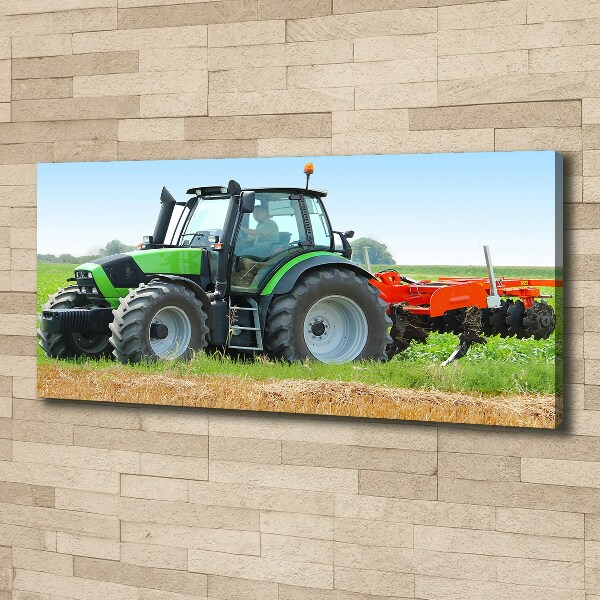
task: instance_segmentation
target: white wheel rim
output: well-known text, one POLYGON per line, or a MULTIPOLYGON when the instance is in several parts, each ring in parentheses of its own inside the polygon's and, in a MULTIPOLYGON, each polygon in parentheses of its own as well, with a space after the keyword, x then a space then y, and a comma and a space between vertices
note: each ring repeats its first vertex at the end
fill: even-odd
POLYGON ((366 344, 368 336, 368 324, 367 319, 363 311, 357 303, 346 297, 338 295, 332 295, 323 298, 316 302, 309 310, 305 318, 303 330, 305 343, 313 356, 322 363, 338 363, 352 361, 360 355, 366 344))
POLYGON ((192 327, 189 319, 186 313, 181 308, 173 306, 168 306, 159 310, 153 318, 152 323, 158 325, 163 325, 167 327, 167 336, 163 339, 154 338, 150 337, 150 345, 154 353, 160 358, 174 359, 179 357, 184 354, 190 344, 192 327))

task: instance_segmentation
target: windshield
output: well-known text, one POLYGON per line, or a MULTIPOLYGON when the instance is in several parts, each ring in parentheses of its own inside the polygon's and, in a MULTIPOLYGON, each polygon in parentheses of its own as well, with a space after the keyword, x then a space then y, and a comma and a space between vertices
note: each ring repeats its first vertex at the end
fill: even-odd
POLYGON ((225 197, 201 198, 193 213, 188 221, 186 226, 179 239, 179 245, 188 246, 206 246, 208 241, 208 236, 221 236, 230 200, 229 196, 225 197))

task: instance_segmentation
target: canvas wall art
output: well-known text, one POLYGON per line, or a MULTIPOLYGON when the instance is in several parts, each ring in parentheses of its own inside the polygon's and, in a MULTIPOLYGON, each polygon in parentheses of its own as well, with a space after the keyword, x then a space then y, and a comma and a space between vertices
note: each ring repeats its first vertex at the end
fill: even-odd
POLYGON ((555 152, 508 152, 500 153, 311 157, 131 162, 39 164, 38 169, 38 391, 39 397, 395 419, 551 428, 561 422, 562 407, 562 158, 555 152))

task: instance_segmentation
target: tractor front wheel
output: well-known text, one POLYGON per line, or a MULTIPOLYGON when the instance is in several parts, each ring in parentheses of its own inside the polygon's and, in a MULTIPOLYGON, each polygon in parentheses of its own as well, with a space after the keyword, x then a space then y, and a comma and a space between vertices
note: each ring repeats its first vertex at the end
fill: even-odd
POLYGON ((207 346, 209 329, 207 323, 207 316, 200 301, 192 291, 183 285, 160 281, 154 281, 147 284, 141 284, 137 289, 131 290, 127 296, 121 299, 119 307, 114 311, 114 318, 110 326, 112 333, 110 338, 116 358, 123 363, 135 363, 145 360, 172 359, 190 359, 195 352, 201 351, 207 346))
MULTIPOLYGON (((91 335, 80 333, 49 333, 40 328, 37 332, 40 346, 48 357, 63 359, 86 356, 92 358, 110 357, 112 349, 108 335, 91 335)), ((86 301, 85 297, 79 290, 77 286, 69 286, 64 289, 60 289, 54 294, 50 296, 47 302, 43 305, 42 310, 57 309, 69 309, 85 305, 86 301)))
POLYGON ((310 358, 326 363, 339 363, 357 360, 387 360, 386 348, 392 341, 388 332, 392 323, 386 312, 387 304, 381 300, 378 290, 369 284, 366 278, 357 276, 352 270, 329 267, 309 273, 300 279, 289 294, 275 297, 268 312, 265 329, 265 340, 268 353, 273 358, 290 362, 310 358))

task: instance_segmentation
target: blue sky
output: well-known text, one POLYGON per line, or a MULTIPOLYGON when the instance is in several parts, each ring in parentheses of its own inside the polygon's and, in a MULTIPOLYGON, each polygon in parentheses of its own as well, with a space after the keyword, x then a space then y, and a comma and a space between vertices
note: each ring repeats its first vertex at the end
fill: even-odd
POLYGON ((335 230, 354 229, 357 237, 372 237, 386 244, 398 264, 484 264, 482 245, 489 244, 496 265, 555 265, 555 152, 516 152, 241 159, 211 159, 168 161, 38 164, 38 253, 82 255, 93 252, 113 238, 134 245, 153 231, 159 208, 160 191, 165 185, 177 200, 185 200, 187 188, 203 185, 227 185, 228 179, 237 179, 244 188, 272 186, 304 186, 303 166, 308 159, 314 163, 315 173, 311 179, 311 187, 330 191, 325 203, 335 230))

